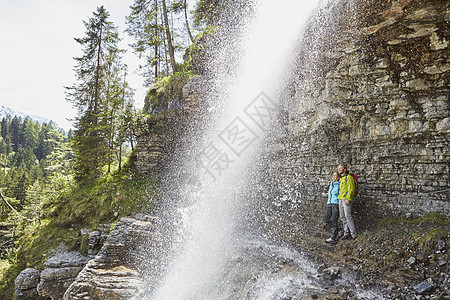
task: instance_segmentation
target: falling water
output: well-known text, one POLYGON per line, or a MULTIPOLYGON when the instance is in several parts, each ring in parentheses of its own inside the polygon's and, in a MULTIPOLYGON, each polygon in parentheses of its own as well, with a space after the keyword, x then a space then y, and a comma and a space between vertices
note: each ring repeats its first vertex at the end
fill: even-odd
POLYGON ((148 299, 273 299, 299 290, 320 289, 314 285, 316 273, 303 254, 278 245, 273 245, 252 233, 252 225, 244 222, 252 207, 259 200, 249 197, 247 192, 258 167, 258 158, 266 134, 270 129, 282 105, 279 100, 289 74, 289 65, 294 61, 293 52, 308 18, 321 1, 317 0, 304 1, 294 0, 257 0, 253 5, 249 5, 248 15, 238 16, 244 18, 236 31, 219 33, 217 52, 209 63, 213 73, 213 89, 208 94, 208 121, 199 127, 188 148, 183 155, 183 163, 173 167, 173 172, 169 176, 168 199, 160 217, 160 225, 171 229, 161 233, 163 242, 154 259, 160 263, 157 268, 148 267, 149 282, 144 293, 148 299))

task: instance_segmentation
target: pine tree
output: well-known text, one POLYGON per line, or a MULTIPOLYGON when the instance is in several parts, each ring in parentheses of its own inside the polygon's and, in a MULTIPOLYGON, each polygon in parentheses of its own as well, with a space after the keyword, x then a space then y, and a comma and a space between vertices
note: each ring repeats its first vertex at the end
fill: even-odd
POLYGON ((11 121, 10 126, 9 134, 10 136, 13 148, 13 151, 17 151, 19 149, 20 145, 20 137, 21 119, 18 117, 14 116, 11 121))
POLYGON ((181 48, 175 41, 179 36, 169 22, 169 16, 185 13, 186 25, 189 35, 191 36, 187 15, 187 8, 186 1, 182 0, 173 1, 159 0, 134 0, 133 5, 130 6, 131 12, 127 19, 127 27, 126 32, 135 39, 135 43, 131 45, 134 51, 139 57, 145 59, 145 63, 140 68, 146 78, 147 85, 150 85, 162 77, 175 73, 178 69, 176 61, 176 52, 181 48))
POLYGON ((171 67, 172 65, 172 72, 175 73, 177 72, 177 66, 175 56, 174 44, 172 40, 172 34, 169 25, 168 16, 168 12, 165 0, 162 0, 163 14, 164 21, 165 25, 165 31, 168 48, 169 53, 170 57, 171 67))
POLYGON ((224 10, 228 1, 226 0, 199 0, 196 5, 196 8, 194 12, 194 24, 198 26, 202 24, 207 25, 216 25, 220 17, 220 12, 224 10))
POLYGON ((178 0, 172 4, 172 11, 177 12, 181 12, 184 14, 186 29, 191 43, 194 43, 194 37, 193 37, 189 23, 188 12, 188 7, 187 0, 178 0))
POLYGON ((161 36, 162 36, 162 28, 163 30, 158 12, 159 8, 158 0, 134 0, 133 5, 130 6, 131 12, 126 21, 128 26, 126 32, 135 39, 135 43, 131 44, 131 46, 139 58, 145 58, 145 63, 139 67, 146 78, 147 85, 149 85, 157 80, 161 73, 160 66, 161 58, 160 49, 163 44, 161 36))
POLYGON ((108 150, 107 163, 108 167, 107 172, 111 172, 111 165, 114 159, 115 153, 118 147, 117 134, 120 126, 119 121, 119 116, 121 112, 124 100, 122 96, 124 93, 124 86, 121 80, 120 75, 124 68, 119 60, 111 60, 107 70, 107 86, 105 96, 104 116, 108 150))
POLYGON ((87 181, 99 177, 102 171, 102 167, 106 165, 108 156, 108 139, 106 130, 105 109, 108 91, 108 67, 113 59, 119 55, 120 51, 118 47, 119 37, 117 29, 109 19, 109 13, 102 5, 87 22, 83 22, 86 29, 85 37, 74 40, 82 46, 83 55, 75 59, 77 64, 75 68, 78 82, 68 89, 67 99, 74 104, 78 111, 78 115, 76 119, 73 146, 76 155, 75 164, 75 176, 78 181, 87 181))

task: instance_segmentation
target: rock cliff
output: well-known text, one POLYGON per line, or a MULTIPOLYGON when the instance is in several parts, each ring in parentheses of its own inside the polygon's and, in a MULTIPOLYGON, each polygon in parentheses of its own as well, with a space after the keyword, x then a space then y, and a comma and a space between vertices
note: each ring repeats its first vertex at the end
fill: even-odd
POLYGON ((142 275, 138 271, 138 265, 145 261, 144 257, 149 258, 143 248, 143 244, 151 239, 153 234, 153 226, 152 217, 144 215, 138 215, 133 218, 123 218, 118 222, 106 241, 103 247, 94 259, 90 260, 64 294, 64 299, 71 299, 75 300, 82 299, 129 299, 142 287, 143 281, 142 275))
POLYGON ((277 188, 269 197, 288 199, 285 203, 287 214, 292 216, 291 222, 317 223, 316 213, 322 211, 328 183, 339 162, 344 162, 359 178, 359 195, 354 203, 360 226, 374 224, 380 217, 395 216, 405 217, 436 213, 450 215, 449 145, 450 133, 449 102, 450 88, 450 4, 446 1, 333 1, 313 18, 297 50, 293 80, 289 86, 283 107, 285 112, 280 131, 268 142, 272 150, 267 156, 270 166, 265 181, 276 178, 273 184, 277 188), (299 200, 301 205, 296 205, 292 200, 299 200))
MULTIPOLYGON (((449 100, 450 64, 450 4, 446 1, 429 0, 425 1, 406 0, 358 1, 332 1, 313 17, 296 51, 292 80, 281 105, 283 109, 278 131, 268 142, 266 156, 269 160, 265 182, 273 179, 274 192, 269 198, 283 197, 284 191, 292 193, 313 211, 321 210, 328 182, 338 163, 345 162, 359 178, 360 188, 356 209, 362 220, 375 222, 377 218, 388 216, 408 216, 436 212, 450 215, 449 143, 450 135, 449 100)), ((172 126, 157 126, 149 121, 149 130, 139 136, 136 152, 137 167, 144 173, 173 159, 177 128, 186 128, 194 102, 198 104, 207 82, 198 77, 186 85, 178 102, 183 105, 191 103, 190 110, 185 107, 173 118, 165 118, 172 126)))

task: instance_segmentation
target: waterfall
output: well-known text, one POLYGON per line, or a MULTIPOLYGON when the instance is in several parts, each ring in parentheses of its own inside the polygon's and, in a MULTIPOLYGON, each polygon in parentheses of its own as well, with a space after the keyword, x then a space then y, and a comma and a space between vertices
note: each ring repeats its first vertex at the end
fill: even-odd
POLYGON ((256 238, 252 231, 252 224, 244 224, 247 216, 259 201, 248 196, 252 178, 262 163, 258 159, 265 137, 283 106, 280 98, 287 84, 290 64, 294 62, 294 48, 311 13, 320 4, 319 0, 306 1, 290 0, 258 0, 250 6, 247 15, 233 17, 243 23, 230 32, 219 30, 216 52, 209 64, 213 72, 213 89, 208 94, 208 115, 204 124, 199 125, 194 138, 183 154, 183 161, 172 168, 167 189, 170 196, 159 225, 170 229, 160 234, 165 241, 155 258, 161 266, 156 270, 149 268, 148 277, 152 278, 143 294, 145 299, 271 299, 275 296, 287 295, 294 290, 311 288, 311 278, 315 277, 313 268, 302 254, 256 238), (302 274, 288 270, 301 270, 302 274))
POLYGON ((311 1, 285 0, 280 1, 261 0, 257 1, 238 32, 222 33, 222 45, 211 62, 215 71, 214 83, 217 88, 209 101, 211 117, 198 134, 203 138, 186 155, 184 168, 194 170, 195 184, 184 184, 176 189, 179 199, 177 205, 173 207, 175 224, 173 227, 171 249, 163 254, 170 256, 161 279, 152 298, 161 299, 209 299, 226 298, 229 292, 216 288, 221 285, 219 277, 223 276, 224 268, 237 253, 242 234, 239 230, 247 205, 244 201, 254 201, 254 199, 241 199, 256 162, 255 158, 265 134, 279 109, 278 94, 284 86, 283 82, 293 55, 294 45, 298 41, 301 30, 312 11, 318 4, 319 0, 311 1))

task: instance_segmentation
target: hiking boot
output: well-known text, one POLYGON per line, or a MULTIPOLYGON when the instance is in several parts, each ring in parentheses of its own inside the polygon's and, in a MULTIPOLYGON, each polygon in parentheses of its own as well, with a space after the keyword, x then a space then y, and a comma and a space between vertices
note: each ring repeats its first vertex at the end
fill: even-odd
POLYGON ((347 240, 352 239, 351 235, 349 234, 345 234, 340 238, 343 240, 347 240))
POLYGON ((327 243, 332 244, 336 244, 337 242, 338 241, 332 238, 329 238, 324 241, 327 243))

